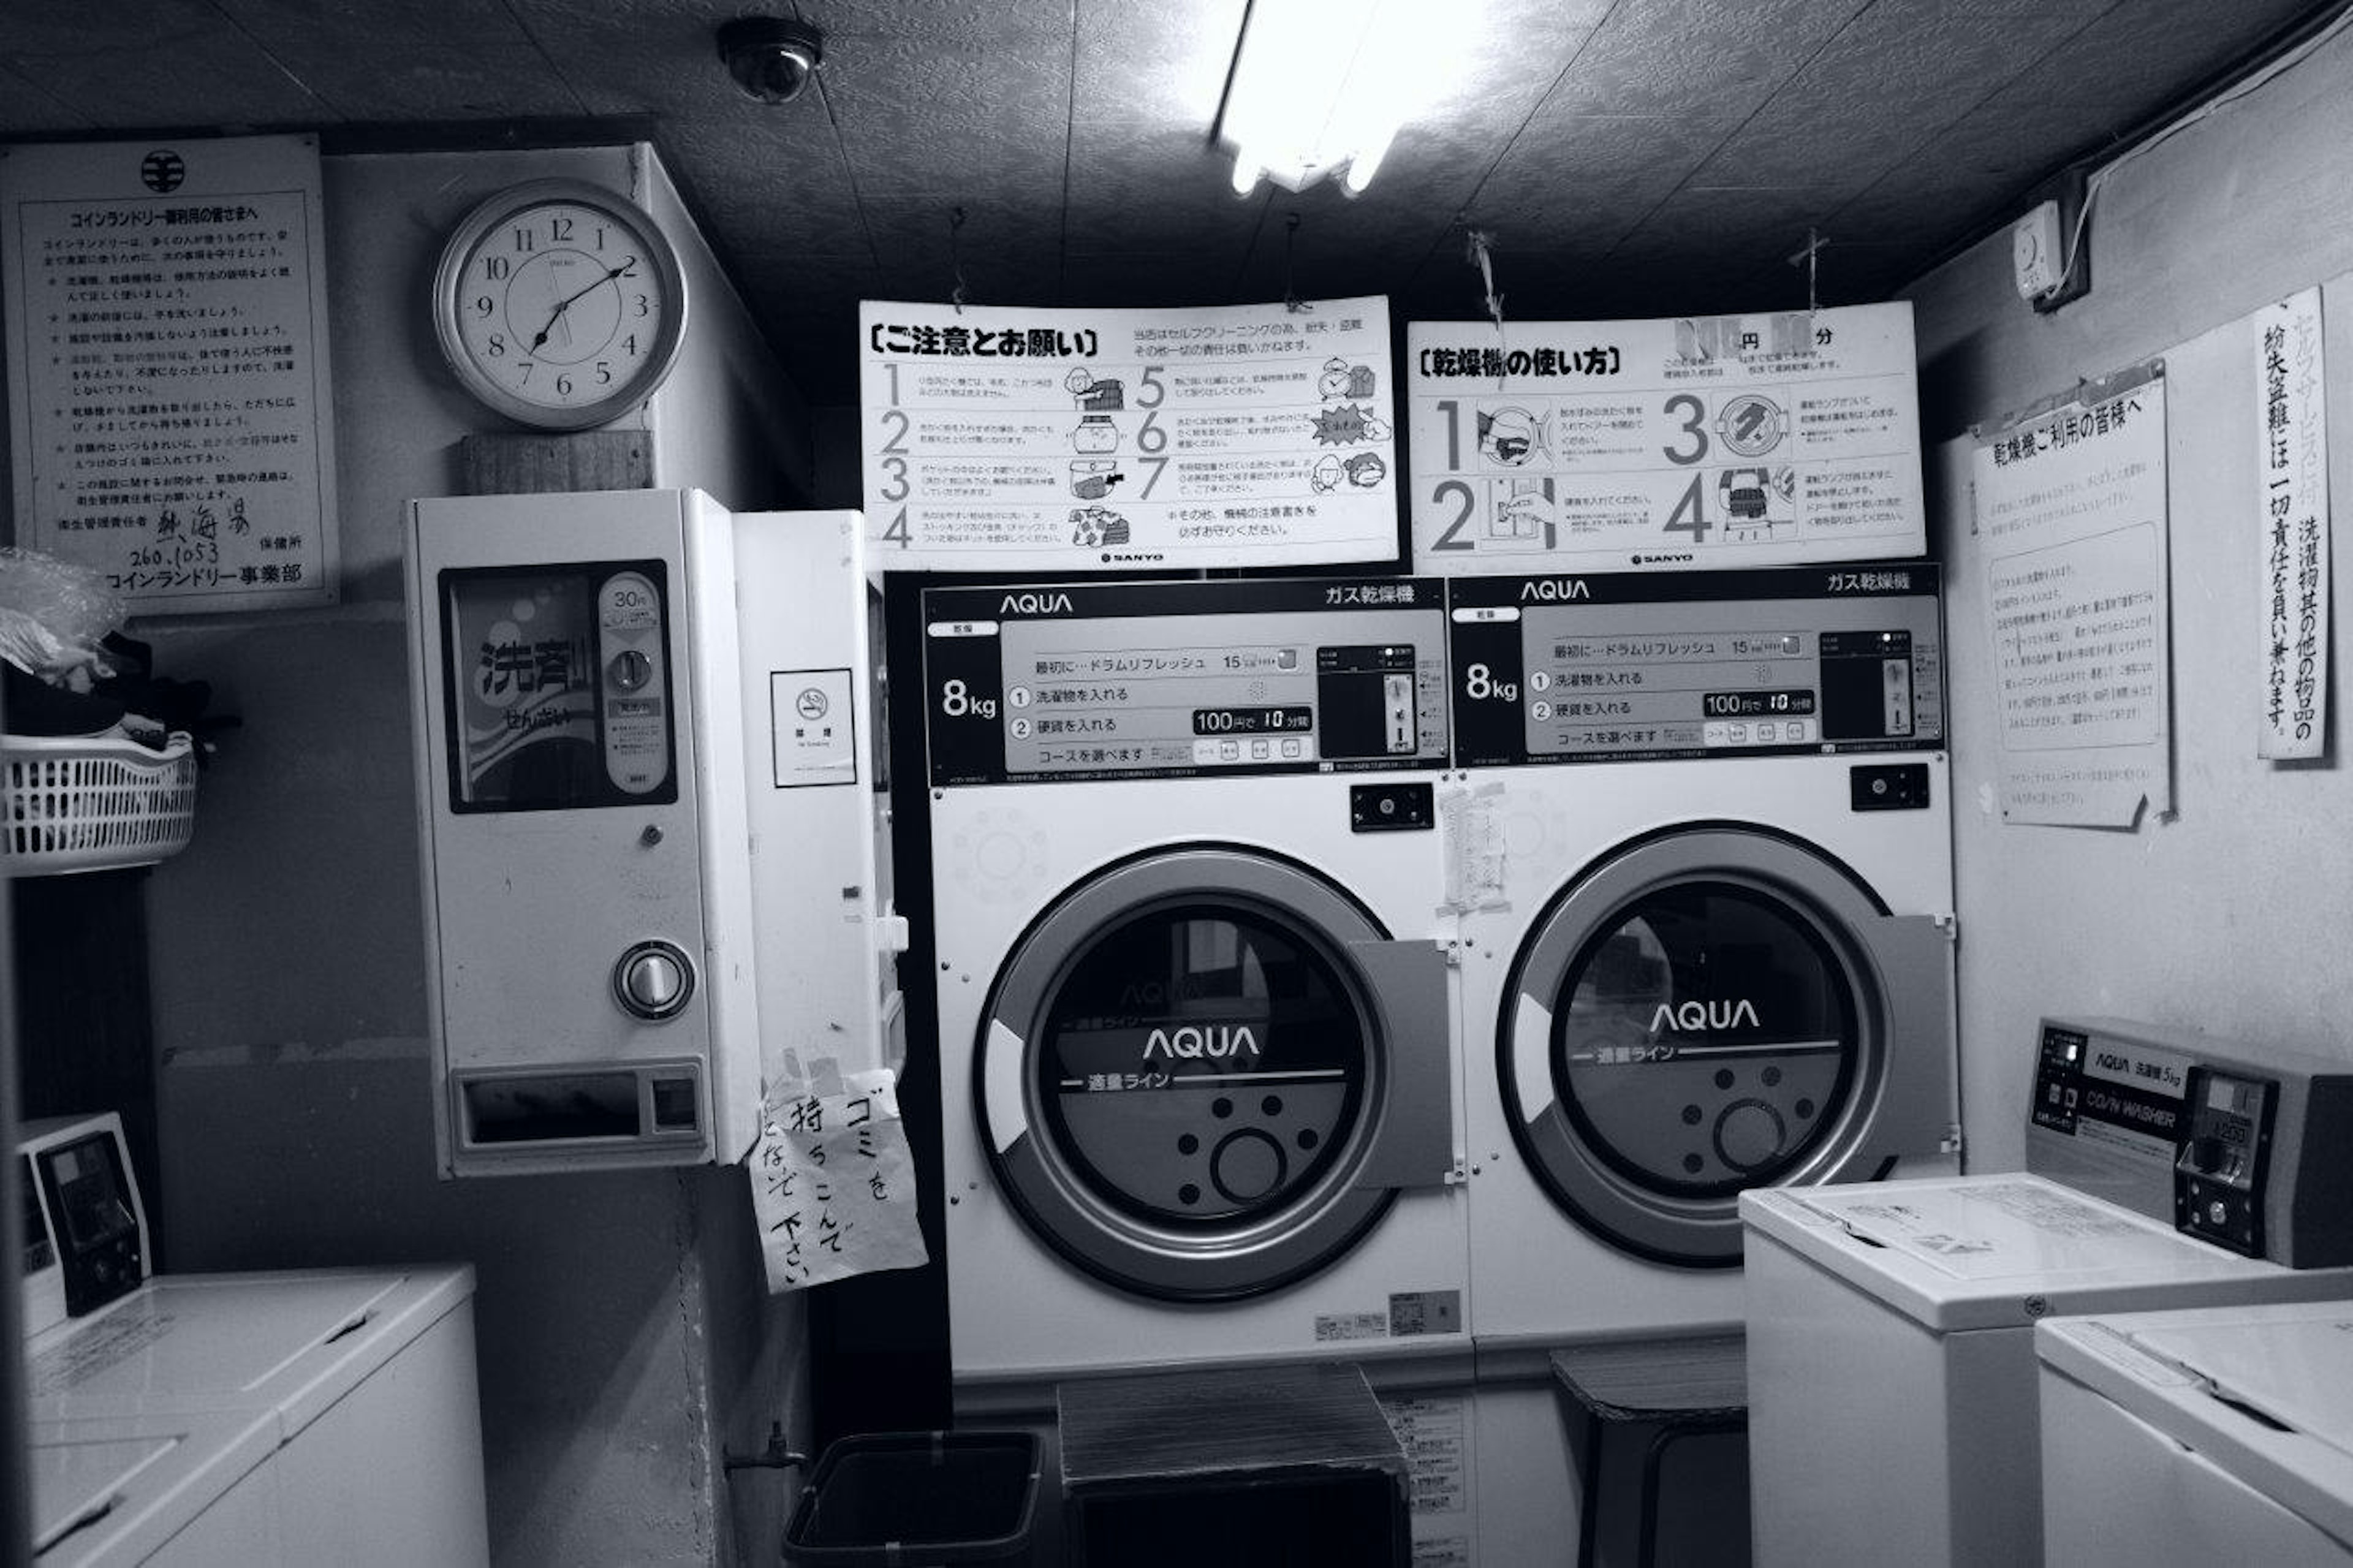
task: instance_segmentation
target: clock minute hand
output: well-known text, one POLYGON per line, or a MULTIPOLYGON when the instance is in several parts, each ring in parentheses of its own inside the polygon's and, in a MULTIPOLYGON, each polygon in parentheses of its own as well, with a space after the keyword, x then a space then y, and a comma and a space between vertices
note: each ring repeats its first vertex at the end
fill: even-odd
POLYGON ((632 257, 606 272, 599 278, 558 302, 552 311, 548 321, 534 337, 530 346, 533 352, 544 344, 550 333, 567 310, 570 304, 616 279, 625 275, 635 266, 638 258, 632 257))

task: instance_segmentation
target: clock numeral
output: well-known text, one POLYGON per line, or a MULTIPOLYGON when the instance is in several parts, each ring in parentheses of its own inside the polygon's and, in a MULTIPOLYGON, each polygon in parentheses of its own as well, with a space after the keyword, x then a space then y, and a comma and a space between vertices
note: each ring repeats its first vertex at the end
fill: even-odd
POLYGON ((613 378, 607 362, 599 361, 595 363, 594 372, 596 383, 600 385, 609 384, 613 378))
POLYGON ((632 333, 625 338, 623 343, 624 352, 633 357, 640 353, 636 334, 632 333))
POLYGON ((484 257, 485 277, 491 280, 501 280, 508 278, 511 271, 511 265, 507 258, 493 255, 484 257))
POLYGON ((550 218, 552 241, 558 243, 569 242, 573 237, 575 223, 575 219, 562 216, 554 216, 550 218))
POLYGON ((491 296, 484 295, 477 298, 473 305, 478 316, 487 319, 494 313, 494 303, 491 296))
POLYGON ((522 361, 518 363, 521 371, 520 383, 527 384, 534 365, 533 362, 522 361))
POLYGON ((535 237, 528 228, 519 227, 513 230, 513 244, 512 248, 517 252, 527 253, 535 250, 535 237))
POLYGON ((607 229, 602 225, 596 226, 596 233, 595 248, 600 252, 605 249, 607 242, 607 229))
POLYGON ((507 351, 507 347, 503 334, 494 332, 489 335, 487 352, 492 357, 503 357, 507 351))
POLYGON ((649 314, 648 297, 643 294, 637 294, 632 296, 634 303, 634 314, 640 319, 649 314))
POLYGON ((573 383, 570 375, 559 374, 555 382, 555 390, 559 395, 570 395, 573 390, 573 383))

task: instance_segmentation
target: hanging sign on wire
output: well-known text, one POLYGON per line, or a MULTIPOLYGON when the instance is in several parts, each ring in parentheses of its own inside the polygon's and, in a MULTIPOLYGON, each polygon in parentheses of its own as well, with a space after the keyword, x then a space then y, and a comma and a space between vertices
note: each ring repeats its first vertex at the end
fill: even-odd
POLYGON ((1398 550, 1388 313, 1385 298, 1320 300, 1295 311, 1282 304, 1148 310, 986 307, 870 301, 861 305, 861 434, 869 563, 883 570, 1011 571, 1173 570, 1395 560, 1398 550))
POLYGON ((1720 568, 1921 555, 1926 547, 1912 307, 1900 303, 1757 314, 1606 321, 1414 322, 1407 328, 1414 569, 1441 574, 1720 568))

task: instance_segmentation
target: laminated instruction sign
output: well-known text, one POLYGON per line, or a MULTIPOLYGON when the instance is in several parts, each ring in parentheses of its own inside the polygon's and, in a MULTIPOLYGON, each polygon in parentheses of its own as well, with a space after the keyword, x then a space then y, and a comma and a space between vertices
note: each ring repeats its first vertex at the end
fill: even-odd
POLYGON ((0 269, 4 269, 14 487, 19 541, 98 571, 135 613, 175 614, 323 605, 336 598, 335 495, 319 153, 315 137, 286 136, 185 142, 17 146, 0 150, 0 269))
POLYGON ((1912 307, 1900 302, 1783 313, 1586 322, 1417 322, 1408 327, 1413 567, 1444 574, 1715 568, 1920 555, 1926 545, 1912 307))
POLYGON ((1009 571, 1173 570, 1394 560, 1398 550, 1390 340, 1385 298, 1319 300, 1296 312, 1281 304, 1131 311, 866 302, 860 307, 862 458, 869 565, 883 570, 1009 571))
POLYGON ((2119 827, 2134 826, 2144 802, 2158 813, 2170 810, 2168 540, 2165 390, 2162 363, 2154 362, 2061 396, 1978 435, 1971 460, 1976 526, 1984 542, 1986 609, 1996 677, 2002 817, 2007 822, 2119 827))

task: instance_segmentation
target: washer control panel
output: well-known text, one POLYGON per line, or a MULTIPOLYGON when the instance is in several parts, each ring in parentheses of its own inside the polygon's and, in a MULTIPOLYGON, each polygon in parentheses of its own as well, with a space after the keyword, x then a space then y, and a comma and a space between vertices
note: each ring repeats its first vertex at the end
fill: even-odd
POLYGON ((1446 767, 1449 754, 1444 584, 1428 578, 1300 578, 930 590, 923 595, 925 698, 931 784, 935 787, 989 783, 1446 767))
POLYGON ((2190 1069, 2188 1123, 2175 1163, 2176 1226, 2248 1257, 2263 1257, 2263 1200, 2266 1183, 2277 1086, 2267 1079, 2201 1067, 2190 1069))
POLYGON ((1453 723, 1457 766, 1941 749, 1946 736, 1939 566, 1915 560, 1877 566, 1517 578, 1455 578, 1449 584, 1453 723))

